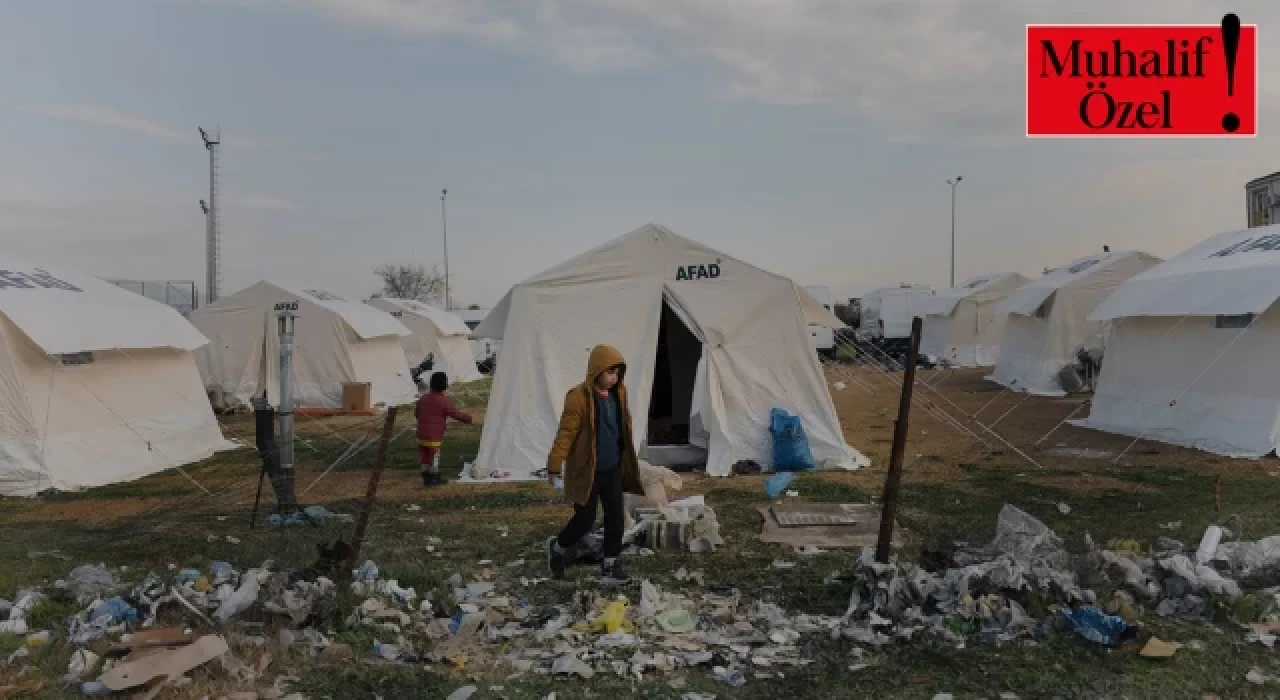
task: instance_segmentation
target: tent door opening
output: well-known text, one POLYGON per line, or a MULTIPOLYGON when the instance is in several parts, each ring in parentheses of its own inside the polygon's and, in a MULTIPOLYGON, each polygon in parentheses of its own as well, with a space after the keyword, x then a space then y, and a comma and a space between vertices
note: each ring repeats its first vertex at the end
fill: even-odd
POLYGON ((706 451, 690 444, 690 417, 698 366, 702 356, 702 345, 664 300, 660 319, 653 385, 650 397, 646 443, 646 459, 656 465, 671 467, 692 467, 705 465, 706 451))

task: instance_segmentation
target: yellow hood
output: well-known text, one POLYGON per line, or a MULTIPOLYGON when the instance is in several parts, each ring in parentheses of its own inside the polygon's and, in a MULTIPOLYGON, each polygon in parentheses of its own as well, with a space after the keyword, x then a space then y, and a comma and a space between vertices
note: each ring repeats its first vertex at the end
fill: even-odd
POLYGON ((606 345, 597 345, 592 349, 589 358, 586 381, 589 386, 593 386, 597 377, 605 371, 614 366, 619 366, 619 385, 625 376, 626 366, 623 356, 616 348, 606 345))

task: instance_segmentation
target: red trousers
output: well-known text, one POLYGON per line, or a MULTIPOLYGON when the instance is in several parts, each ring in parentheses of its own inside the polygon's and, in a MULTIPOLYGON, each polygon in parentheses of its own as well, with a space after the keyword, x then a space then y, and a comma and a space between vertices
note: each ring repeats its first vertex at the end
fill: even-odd
POLYGON ((422 471, 438 471, 439 467, 439 447, 426 446, 421 444, 419 446, 419 459, 422 471))

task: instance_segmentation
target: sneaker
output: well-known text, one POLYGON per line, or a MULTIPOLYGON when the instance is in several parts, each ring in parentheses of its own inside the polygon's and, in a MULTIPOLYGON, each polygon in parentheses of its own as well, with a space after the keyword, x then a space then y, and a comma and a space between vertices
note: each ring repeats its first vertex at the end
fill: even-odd
POLYGON ((431 484, 430 472, 422 471, 421 476, 423 486, 430 486, 431 484))
POLYGON ((557 538, 553 537, 548 540, 547 546, 548 558, 548 567, 553 579, 558 580, 563 579, 565 572, 565 554, 557 545, 557 538))
POLYGON ((447 484, 447 479, 439 472, 429 472, 424 475, 424 484, 430 486, 447 484))
POLYGON ((628 584, 631 580, 621 566, 620 561, 616 559, 610 560, 606 559, 601 566, 601 574, 600 581, 602 585, 613 586, 618 586, 628 584))

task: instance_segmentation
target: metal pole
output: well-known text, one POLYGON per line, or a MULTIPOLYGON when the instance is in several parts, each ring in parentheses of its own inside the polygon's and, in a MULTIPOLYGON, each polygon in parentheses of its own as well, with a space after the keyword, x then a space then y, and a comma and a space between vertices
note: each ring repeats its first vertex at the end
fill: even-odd
POLYGON ((444 281, 445 285, 445 311, 451 310, 450 280, 449 275, 448 241, 447 234, 447 226, 446 203, 447 189, 442 189, 441 200, 441 209, 444 255, 445 277, 444 281))
POLYGON ((891 455, 882 498, 882 513, 876 553, 876 561, 886 565, 890 560, 893 526, 896 513, 905 447, 908 435, 908 424, 922 325, 921 319, 917 316, 913 318, 908 357, 905 363, 903 383, 897 420, 895 424, 891 455))
POLYGON ((955 283, 955 233, 956 211, 956 190, 961 180, 962 182, 962 176, 958 176, 953 180, 946 180, 951 187, 951 252, 950 275, 950 287, 954 289, 955 283))
POLYGON ((280 429, 280 468, 285 494, 281 499, 282 510, 289 510, 296 507, 294 483, 294 406, 291 377, 295 315, 292 311, 286 310, 278 314, 280 338, 280 357, 279 361, 280 401, 279 419, 280 429))
POLYGON ((388 409, 377 451, 374 466, 368 484, 364 503, 358 517, 348 559, 340 572, 342 585, 348 583, 361 549, 371 512, 373 508, 380 479, 384 469, 389 444, 396 419, 398 407, 392 404, 388 409))

